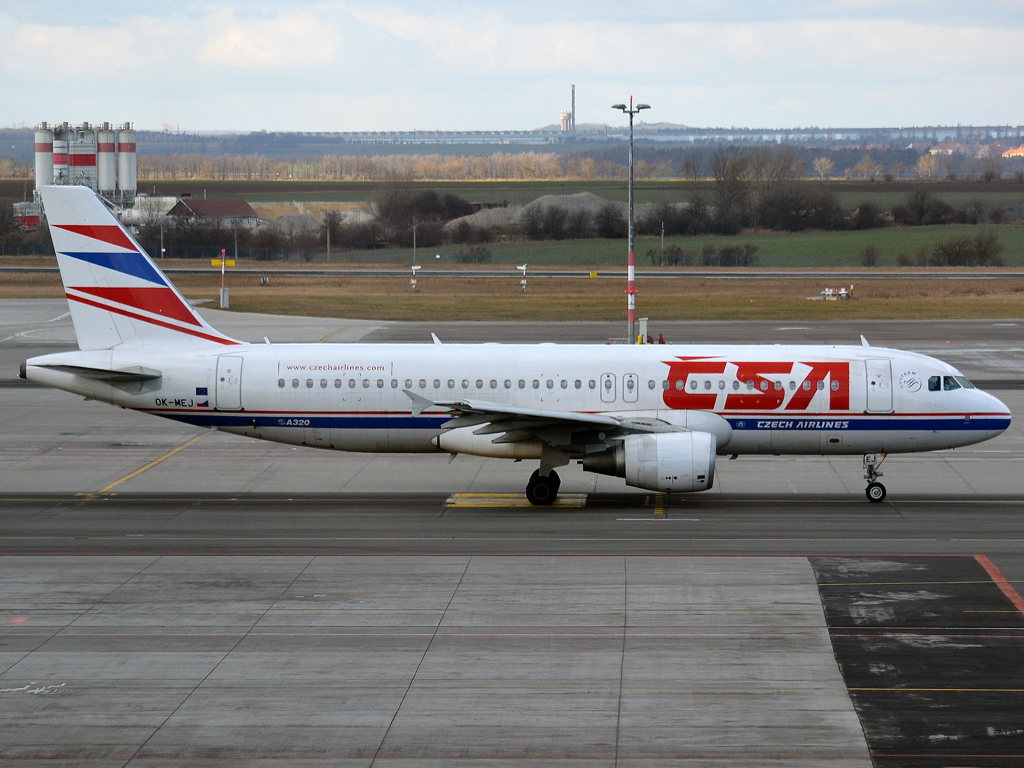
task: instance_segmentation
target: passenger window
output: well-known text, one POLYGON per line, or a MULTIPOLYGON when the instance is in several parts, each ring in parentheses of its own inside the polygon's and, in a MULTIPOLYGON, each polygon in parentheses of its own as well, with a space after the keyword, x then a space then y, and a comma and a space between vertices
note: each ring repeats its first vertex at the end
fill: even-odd
MULTIPOLYGON (((341 388, 343 382, 339 379, 335 379, 334 383, 334 387, 337 388, 341 388)), ((397 381, 393 381, 393 386, 397 386, 397 381)))
POLYGON ((363 381, 362 379, 362 384, 363 388, 369 388, 370 386, 370 380, 366 379, 364 379, 363 381))
POLYGON ((789 384, 789 389, 792 391, 796 389, 796 382, 790 379, 789 384))
POLYGON ((656 382, 653 380, 649 380, 648 386, 650 390, 654 390, 656 387, 656 382))
POLYGON ((581 380, 575 380, 574 385, 575 389, 579 390, 582 386, 582 384, 581 380))
POLYGON ((405 379, 405 388, 407 389, 411 389, 413 385, 413 381, 411 379, 407 379, 406 381, 405 379))
POLYGON ((753 390, 755 387, 753 380, 749 380, 746 382, 746 386, 747 390, 753 390))
POLYGON ((294 388, 298 388, 299 384, 299 380, 297 379, 293 379, 292 382, 292 387, 294 388))
POLYGON ((562 379, 560 383, 560 387, 565 390, 568 386, 568 380, 567 380, 562 379))
POLYGON ((384 380, 377 380, 377 388, 383 388, 384 386, 384 380))
POLYGON ((712 387, 712 383, 709 379, 705 381, 705 387, 704 385, 705 390, 710 390, 712 387))
POLYGON ((306 387, 308 388, 312 388, 313 386, 313 380, 311 379, 307 379, 306 383, 306 387))
POLYGON ((433 380, 433 389, 438 390, 441 388, 441 384, 440 380, 433 380))
POLYGON ((468 389, 469 387, 469 381, 467 380, 462 380, 461 385, 462 389, 468 389))
POLYGON ((526 384, 525 380, 520 379, 519 381, 518 379, 518 388, 520 389, 524 389, 526 385, 526 384))
POLYGON ((690 385, 690 389, 692 390, 696 390, 698 386, 698 384, 696 380, 691 380, 690 385))
POLYGON ((760 389, 763 391, 767 391, 769 386, 768 381, 766 380, 762 380, 760 384, 760 389))
POLYGON ((817 390, 822 391, 825 389, 825 385, 823 379, 822 381, 818 381, 816 385, 817 390))
POLYGON ((777 380, 774 383, 774 389, 777 391, 781 391, 783 388, 782 382, 777 380))
POLYGON ((834 391, 838 391, 840 387, 840 385, 838 381, 837 380, 833 380, 830 385, 831 390, 834 391))
POLYGON ((421 389, 425 389, 426 387, 426 380, 421 379, 420 381, 419 379, 419 388, 421 389))
POLYGON ((549 379, 546 382, 546 386, 548 389, 552 389, 554 385, 554 381, 549 379))
POLYGON ((495 380, 490 380, 489 385, 490 389, 496 389, 497 387, 497 381, 495 380))
POLYGON ((321 389, 322 388, 326 388, 328 385, 328 380, 323 378, 320 382, 321 389))
POLYGON ((513 386, 511 380, 505 380, 504 383, 504 387, 505 389, 509 389, 513 386))
MULTIPOLYGON (((391 382, 391 386, 393 389, 397 389, 399 385, 399 384, 398 380, 392 379, 391 382)), ((336 385, 336 386, 340 386, 340 382, 339 381, 336 385)))
POLYGON ((804 391, 808 391, 812 388, 810 382, 805 380, 802 384, 802 388, 804 391))
POLYGON ((676 380, 675 386, 677 390, 682 390, 684 387, 684 383, 682 379, 677 379, 679 380, 676 380))
POLYGON ((475 381, 475 385, 477 389, 482 389, 483 387, 483 381, 479 379, 475 381))
POLYGON ((449 389, 454 389, 455 385, 455 381, 453 380, 447 380, 447 385, 449 389))
POLYGON ((945 391, 950 391, 962 388, 953 376, 944 376, 943 379, 943 387, 945 391))
POLYGON ((533 380, 532 382, 532 386, 534 389, 538 389, 540 385, 538 380, 533 380))
POLYGON ((667 380, 663 380, 662 383, 662 389, 667 391, 670 387, 670 382, 667 380))
POLYGON ((724 380, 720 380, 722 381, 719 381, 719 390, 723 390, 726 388, 726 384, 724 380))
POLYGON ((284 379, 279 379, 278 384, 279 388, 284 388, 286 383, 284 379))
POLYGON ((740 386, 739 380, 738 382, 734 380, 732 383, 732 388, 734 391, 739 390, 740 386))
MULTIPOLYGON (((349 379, 348 384, 349 388, 351 389, 356 387, 356 381, 353 379, 349 379)), ((411 386, 411 382, 409 382, 409 386, 411 386)))
POLYGON ((589 380, 588 385, 590 389, 595 389, 596 387, 596 381, 594 380, 589 380))

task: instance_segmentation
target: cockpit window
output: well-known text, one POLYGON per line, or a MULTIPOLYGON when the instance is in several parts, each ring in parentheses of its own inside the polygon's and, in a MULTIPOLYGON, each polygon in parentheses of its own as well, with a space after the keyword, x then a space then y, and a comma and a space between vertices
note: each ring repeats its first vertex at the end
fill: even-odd
POLYGON ((974 385, 965 377, 961 376, 956 376, 952 377, 965 389, 975 389, 974 385))
POLYGON ((951 376, 943 376, 943 389, 946 391, 950 391, 960 389, 961 385, 957 381, 955 377, 951 376))
POLYGON ((941 390, 941 376, 931 376, 928 380, 928 390, 931 391, 936 391, 936 392, 941 390))

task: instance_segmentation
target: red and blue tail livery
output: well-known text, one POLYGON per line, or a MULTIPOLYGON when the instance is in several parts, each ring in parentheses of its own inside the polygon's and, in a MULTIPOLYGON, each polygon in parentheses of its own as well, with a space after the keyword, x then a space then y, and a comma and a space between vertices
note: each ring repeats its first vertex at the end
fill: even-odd
POLYGON ((106 350, 119 345, 200 346, 238 344, 207 324, 174 287, 158 267, 97 197, 80 187, 51 185, 40 190, 81 350, 106 350))

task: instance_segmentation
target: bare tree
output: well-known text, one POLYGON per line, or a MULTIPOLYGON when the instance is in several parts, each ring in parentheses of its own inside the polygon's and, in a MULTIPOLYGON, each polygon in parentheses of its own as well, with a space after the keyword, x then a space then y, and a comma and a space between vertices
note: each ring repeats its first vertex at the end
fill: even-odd
POLYGON ((823 156, 814 159, 813 164, 814 169, 822 180, 832 171, 835 165, 834 161, 827 157, 823 156))
POLYGON ((892 163, 890 167, 890 171, 892 175, 899 179, 906 168, 905 164, 901 161, 897 160, 892 163))
POLYGON ((938 168, 938 164, 936 158, 930 154, 924 154, 917 160, 916 169, 919 177, 924 178, 930 178, 934 175, 938 168))

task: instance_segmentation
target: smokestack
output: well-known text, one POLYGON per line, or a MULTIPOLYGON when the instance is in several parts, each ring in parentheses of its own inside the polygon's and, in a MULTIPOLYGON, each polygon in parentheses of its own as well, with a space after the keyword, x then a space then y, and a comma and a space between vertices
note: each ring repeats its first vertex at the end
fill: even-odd
POLYGON ((576 132, 576 120, 575 97, 575 84, 571 84, 571 130, 574 137, 576 132))

